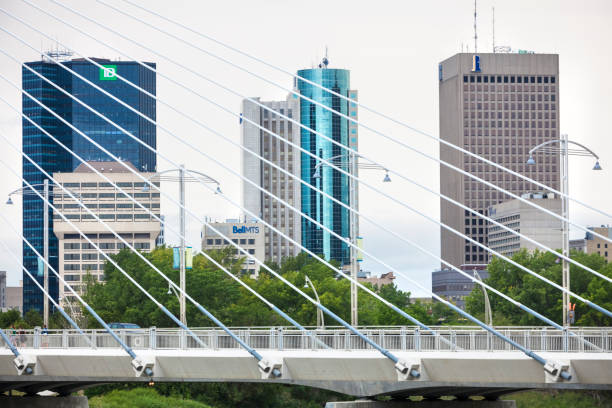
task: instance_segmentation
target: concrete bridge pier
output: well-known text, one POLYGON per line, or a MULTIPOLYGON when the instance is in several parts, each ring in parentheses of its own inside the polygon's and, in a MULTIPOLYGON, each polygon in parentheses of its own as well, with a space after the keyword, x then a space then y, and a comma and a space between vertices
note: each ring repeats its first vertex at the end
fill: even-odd
POLYGON ((86 396, 0 396, 0 407, 5 408, 75 408, 89 408, 88 400, 86 396))
POLYGON ((412 401, 407 400, 401 401, 394 400, 389 401, 355 400, 357 401, 337 402, 328 402, 324 408, 516 408, 516 401, 508 400, 497 400, 493 401, 483 400, 434 400, 412 401))

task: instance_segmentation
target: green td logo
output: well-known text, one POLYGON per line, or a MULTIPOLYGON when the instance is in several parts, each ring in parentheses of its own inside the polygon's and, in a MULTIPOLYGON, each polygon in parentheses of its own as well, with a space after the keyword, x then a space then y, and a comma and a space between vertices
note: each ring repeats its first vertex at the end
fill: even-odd
POLYGON ((99 70, 99 80, 117 80, 116 71, 117 73, 117 66, 115 65, 103 65, 99 70))

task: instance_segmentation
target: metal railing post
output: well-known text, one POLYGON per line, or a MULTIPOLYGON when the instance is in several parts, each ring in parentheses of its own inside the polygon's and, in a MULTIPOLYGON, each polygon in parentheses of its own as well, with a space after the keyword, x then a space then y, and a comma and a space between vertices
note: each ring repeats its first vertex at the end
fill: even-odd
POLYGON ((152 349, 157 349, 156 326, 153 326, 149 328, 149 348, 152 349))
POLYGON ((400 330, 401 345, 401 349, 404 350, 406 350, 407 346, 407 340, 406 335, 407 337, 406 329, 403 325, 400 330))
POLYGON ((457 342, 456 334, 457 333, 453 330, 450 331, 451 343, 451 349, 452 351, 456 351, 457 347, 456 340, 457 342))
POLYGON ((278 340, 277 345, 278 350, 283 350, 284 346, 283 341, 283 328, 281 327, 279 328, 278 329, 278 340))
POLYGON ((563 342, 563 350, 564 352, 568 352, 568 331, 567 327, 564 327, 563 330, 563 338, 562 336, 563 342))
POLYGON ((415 351, 421 351, 421 341, 420 330, 417 326, 414 331, 414 337, 415 351))
POLYGON ((40 348, 40 336, 41 328, 38 326, 37 325, 34 329, 33 336, 33 348, 40 348))
POLYGON ((68 330, 64 329, 62 331, 62 348, 68 348, 69 344, 68 343, 68 338, 67 331, 68 330))

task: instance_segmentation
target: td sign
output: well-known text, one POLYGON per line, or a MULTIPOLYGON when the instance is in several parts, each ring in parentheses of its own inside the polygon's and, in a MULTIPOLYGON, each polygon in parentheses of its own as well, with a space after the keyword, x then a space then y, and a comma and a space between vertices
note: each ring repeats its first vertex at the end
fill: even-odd
POLYGON ((117 65, 102 65, 102 68, 99 69, 99 80, 117 80, 116 71, 117 73, 117 65))

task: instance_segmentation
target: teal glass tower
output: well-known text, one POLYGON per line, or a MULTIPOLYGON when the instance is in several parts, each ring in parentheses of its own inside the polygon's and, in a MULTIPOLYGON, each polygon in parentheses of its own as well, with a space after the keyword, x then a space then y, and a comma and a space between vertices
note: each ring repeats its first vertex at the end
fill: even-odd
MULTIPOLYGON (((347 240, 350 236, 350 215, 348 210, 330 199, 302 184, 301 189, 301 207, 303 212, 347 240)), ((300 120, 303 125, 331 138, 341 144, 347 146, 351 145, 350 131, 356 132, 347 120, 305 99, 300 100, 300 120)), ((326 165, 317 165, 318 161, 302 152, 301 157, 301 179, 315 186, 346 205, 350 203, 349 177, 326 165)), ((349 246, 343 241, 309 220, 302 218, 302 245, 317 254, 321 254, 328 260, 338 261, 342 265, 350 264, 350 255, 349 246)), ((300 134, 301 147, 319 157, 329 160, 345 171, 350 172, 349 156, 346 150, 302 127, 300 134)), ((350 87, 350 71, 343 69, 327 69, 327 59, 318 68, 299 70, 297 75, 342 95, 352 98, 350 87)), ((298 78, 296 87, 302 95, 320 103, 348 116, 350 109, 348 101, 298 78)))

